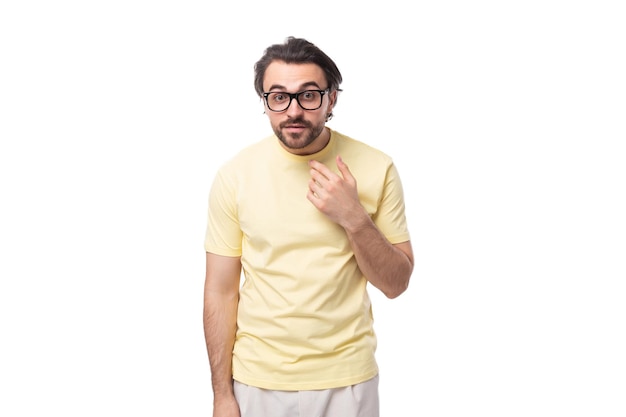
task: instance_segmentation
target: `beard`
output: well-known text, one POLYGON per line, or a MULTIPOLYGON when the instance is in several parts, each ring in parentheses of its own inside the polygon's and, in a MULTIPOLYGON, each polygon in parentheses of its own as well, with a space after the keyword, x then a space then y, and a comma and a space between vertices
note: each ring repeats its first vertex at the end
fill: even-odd
POLYGON ((325 125, 324 121, 315 125, 301 118, 297 118, 282 123, 277 126, 273 126, 274 133, 287 149, 302 149, 313 143, 318 136, 323 132, 325 125), (293 125, 295 124, 306 127, 301 133, 294 133, 284 134, 282 129, 289 125, 293 125))

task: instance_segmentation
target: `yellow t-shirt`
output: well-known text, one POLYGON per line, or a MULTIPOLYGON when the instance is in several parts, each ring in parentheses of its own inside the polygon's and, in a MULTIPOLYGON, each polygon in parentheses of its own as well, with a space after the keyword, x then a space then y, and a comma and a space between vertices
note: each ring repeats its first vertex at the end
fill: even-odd
POLYGON ((306 198, 310 176, 307 161, 317 159, 338 174, 335 157, 340 154, 356 179, 360 200, 377 226, 392 244, 409 240, 401 181, 392 160, 379 150, 332 130, 328 146, 317 154, 305 156, 294 155, 284 150, 273 135, 243 150, 219 169, 210 192, 208 224, 205 245, 205 251, 225 256, 241 256, 244 280, 240 290, 236 337, 233 354, 233 378, 245 384, 273 390, 304 390, 325 389, 356 384, 374 377, 378 371, 375 355, 376 345, 371 304, 366 287, 367 281, 359 269, 344 230, 316 209, 306 198))

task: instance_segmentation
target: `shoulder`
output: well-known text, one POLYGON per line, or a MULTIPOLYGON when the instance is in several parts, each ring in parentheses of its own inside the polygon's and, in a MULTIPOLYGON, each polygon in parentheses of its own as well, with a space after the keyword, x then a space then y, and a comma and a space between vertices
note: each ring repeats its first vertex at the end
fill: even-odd
POLYGON ((336 152, 341 155, 344 160, 360 161, 363 164, 372 164, 376 166, 388 167, 393 165, 392 157, 380 149, 352 137, 333 130, 331 131, 336 144, 336 152))
POLYGON ((266 163, 266 161, 272 151, 274 138, 273 136, 268 136, 243 148, 236 153, 222 164, 218 170, 221 174, 246 173, 251 169, 254 169, 255 165, 266 163))

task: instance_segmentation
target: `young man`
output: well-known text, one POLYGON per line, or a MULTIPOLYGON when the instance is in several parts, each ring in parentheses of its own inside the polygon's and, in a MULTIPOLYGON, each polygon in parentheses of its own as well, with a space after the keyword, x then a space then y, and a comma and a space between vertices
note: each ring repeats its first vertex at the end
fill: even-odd
POLYGON ((378 417, 378 366, 375 359, 376 339, 369 296, 366 287, 368 282, 391 299, 406 291, 413 268, 413 256, 406 219, 401 181, 391 158, 378 150, 326 127, 338 98, 342 77, 336 65, 327 55, 307 40, 290 37, 284 43, 270 46, 255 66, 255 87, 264 104, 274 134, 240 152, 218 170, 210 192, 206 241, 206 269, 204 327, 212 378, 214 417, 378 417), (240 287, 241 270, 245 279, 240 287))

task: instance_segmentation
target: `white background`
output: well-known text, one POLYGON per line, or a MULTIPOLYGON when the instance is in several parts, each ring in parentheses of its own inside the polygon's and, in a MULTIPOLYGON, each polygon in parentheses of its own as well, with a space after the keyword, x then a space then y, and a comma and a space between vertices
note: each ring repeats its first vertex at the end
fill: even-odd
POLYGON ((626 240, 625 17, 617 1, 519 1, 355 2, 345 6, 337 2, 67 1, 13 1, 0 5, 0 416, 211 416, 210 375, 202 330, 203 244, 208 190, 216 168, 236 151, 271 132, 253 88, 253 65, 266 47, 291 35, 308 38, 334 58, 346 80, 331 127, 388 152, 395 160, 403 178, 416 265, 409 291, 392 301, 372 292, 379 341, 381 416, 626 416, 626 240))

